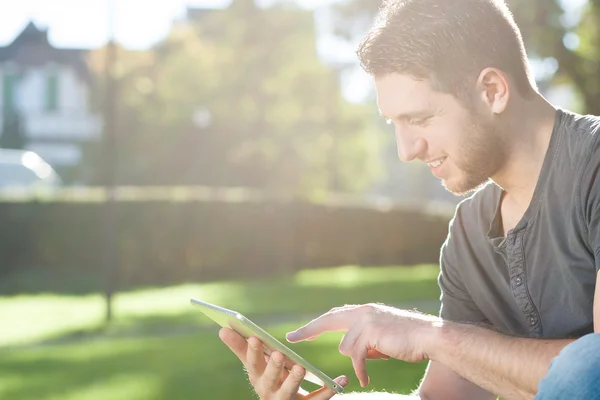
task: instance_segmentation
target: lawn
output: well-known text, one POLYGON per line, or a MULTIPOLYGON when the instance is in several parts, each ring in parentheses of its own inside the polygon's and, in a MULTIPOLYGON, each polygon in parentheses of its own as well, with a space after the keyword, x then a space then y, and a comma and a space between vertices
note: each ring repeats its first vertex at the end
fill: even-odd
MULTIPOLYGON (((109 328, 102 328, 103 303, 100 295, 70 296, 46 294, 40 295, 5 297, 0 299, 0 321, 11 321, 0 329, 0 342, 4 347, 0 352, 0 398, 14 399, 116 399, 240 399, 253 398, 240 363, 216 337, 217 328, 190 306, 189 297, 196 297, 237 309, 261 321, 269 331, 282 340, 286 332, 306 322, 308 318, 337 305, 375 301, 397 304, 423 304, 432 309, 421 309, 434 313, 438 291, 436 283, 437 269, 431 265, 411 268, 363 268, 349 267, 302 272, 290 279, 246 283, 232 282, 187 285, 122 293, 115 299, 116 322, 109 328)), ((349 359, 339 354, 337 347, 342 334, 332 332, 312 342, 292 345, 293 349, 330 375, 346 374, 351 380, 349 391, 360 390, 349 359)), ((371 386, 365 390, 384 390, 407 393, 415 389, 426 365, 389 361, 370 361, 367 368, 371 374, 371 386)))
POLYGON ((190 306, 189 299, 194 297, 235 309, 251 317, 273 321, 297 320, 299 315, 306 317, 315 316, 333 307, 351 303, 383 302, 389 304, 419 303, 435 301, 440 295, 436 280, 438 269, 434 266, 424 266, 371 268, 347 267, 301 271, 290 279, 248 282, 219 282, 203 284, 190 284, 172 287, 147 289, 121 293, 116 296, 114 305, 116 322, 107 330, 102 325, 104 306, 103 297, 99 294, 78 296, 68 295, 44 294, 0 297, 0 321, 12 321, 0 328, 0 347, 99 332, 103 335, 121 335, 125 332, 171 331, 181 328, 199 327, 211 323, 190 306))
MULTIPOLYGON (((212 331, 175 338, 143 338, 88 342, 8 352, 0 358, 0 398, 28 400, 93 400, 121 399, 125 400, 182 399, 242 399, 253 398, 240 363, 218 340, 212 331)), ((293 349, 328 373, 335 376, 345 373, 351 380, 349 391, 361 390, 348 359, 338 353, 339 334, 328 334, 313 342, 294 345, 293 349)), ((411 365, 394 360, 386 361, 369 361, 368 368, 371 378, 371 385, 365 390, 383 390, 408 392, 416 386, 423 372, 424 364, 411 365)), ((281 339, 288 328, 280 327, 272 332, 281 339)), ((304 387, 311 390, 312 384, 308 383, 304 387)))

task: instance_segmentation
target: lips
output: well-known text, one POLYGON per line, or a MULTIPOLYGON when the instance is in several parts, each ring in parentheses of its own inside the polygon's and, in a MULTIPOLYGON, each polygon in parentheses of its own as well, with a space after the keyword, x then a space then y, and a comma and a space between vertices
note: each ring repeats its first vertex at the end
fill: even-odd
POLYGON ((444 168, 447 157, 443 157, 431 161, 427 163, 429 167, 432 174, 436 177, 442 179, 444 175, 444 168))
POLYGON ((427 163, 431 168, 436 168, 442 165, 443 163, 446 159, 446 157, 442 157, 442 158, 437 159, 427 163))

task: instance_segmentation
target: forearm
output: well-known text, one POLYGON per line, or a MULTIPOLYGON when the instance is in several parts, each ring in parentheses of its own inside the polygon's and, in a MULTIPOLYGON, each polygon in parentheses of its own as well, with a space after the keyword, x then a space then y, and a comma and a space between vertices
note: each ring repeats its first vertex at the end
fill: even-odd
POLYGON ((572 340, 547 340, 511 337, 485 328, 449 322, 445 322, 434 332, 433 348, 429 356, 433 360, 438 361, 466 379, 487 390, 508 399, 532 398, 537 391, 539 381, 547 374, 551 360, 572 340))

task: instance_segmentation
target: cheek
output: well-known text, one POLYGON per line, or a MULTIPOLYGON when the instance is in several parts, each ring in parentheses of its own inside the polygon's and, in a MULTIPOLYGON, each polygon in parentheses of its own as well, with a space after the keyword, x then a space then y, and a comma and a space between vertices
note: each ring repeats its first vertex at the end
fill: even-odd
POLYGON ((431 154, 434 156, 447 156, 452 158, 457 155, 463 143, 463 139, 460 131, 446 126, 432 129, 427 135, 427 139, 431 154))

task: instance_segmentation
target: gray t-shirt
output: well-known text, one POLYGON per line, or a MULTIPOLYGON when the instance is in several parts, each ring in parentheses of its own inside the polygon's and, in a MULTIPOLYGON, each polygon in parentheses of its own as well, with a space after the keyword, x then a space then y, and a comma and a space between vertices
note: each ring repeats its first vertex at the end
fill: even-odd
POLYGON ((442 248, 440 257, 441 271, 438 281, 442 292, 441 318, 455 321, 487 324, 504 333, 520 336, 543 338, 574 338, 593 331, 593 299, 597 272, 600 267, 600 146, 597 133, 600 126, 600 117, 584 116, 558 109, 549 147, 531 203, 519 223, 504 238, 499 205, 502 189, 493 183, 489 183, 459 204, 450 225, 448 237, 442 248))

